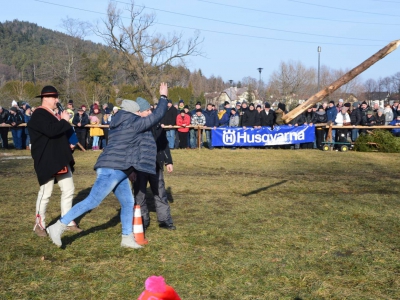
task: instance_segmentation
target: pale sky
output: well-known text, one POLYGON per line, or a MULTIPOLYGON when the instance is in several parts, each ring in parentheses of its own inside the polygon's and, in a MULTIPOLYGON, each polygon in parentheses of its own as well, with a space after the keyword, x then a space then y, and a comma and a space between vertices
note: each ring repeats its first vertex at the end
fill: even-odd
MULTIPOLYGON (((155 32, 168 33, 182 33, 187 38, 193 35, 195 30, 199 30, 204 41, 201 47, 206 57, 192 57, 186 60, 189 70, 201 69, 205 76, 221 76, 225 82, 231 79, 236 82, 247 76, 259 78, 258 67, 264 68, 261 74, 262 81, 267 82, 271 73, 277 70, 280 62, 300 61, 307 67, 318 67, 318 56, 317 47, 321 46, 321 64, 334 69, 352 69, 392 41, 400 38, 400 0, 338 0, 334 1, 322 0, 248 0, 244 1, 236 0, 136 0, 135 5, 145 7, 145 13, 155 13, 157 22, 154 27, 155 32)), ((16 19, 35 23, 46 28, 61 31, 61 20, 68 17, 93 23, 105 17, 108 0, 71 0, 67 1, 53 0, 18 0, 8 1, 0 0, 0 22, 16 19)), ((400 50, 396 50, 360 75, 362 80, 390 76, 400 71, 400 50)), ((117 1, 119 8, 124 8, 129 0, 117 1)), ((87 38, 101 43, 94 34, 87 38)))

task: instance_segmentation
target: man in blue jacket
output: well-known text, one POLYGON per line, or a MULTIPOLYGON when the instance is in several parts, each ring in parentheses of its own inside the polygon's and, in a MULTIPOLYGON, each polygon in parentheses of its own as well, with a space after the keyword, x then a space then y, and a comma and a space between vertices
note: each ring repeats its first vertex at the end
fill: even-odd
MULTIPOLYGON (((335 124, 335 120, 338 113, 337 109, 335 105, 334 101, 330 101, 328 105, 328 107, 326 111, 328 124, 331 123, 332 123, 333 126, 335 124)), ((336 130, 334 129, 332 129, 332 140, 335 141, 336 130)))
POLYGON ((210 130, 206 130, 206 138, 208 147, 211 151, 213 149, 212 142, 212 130, 217 128, 219 124, 219 122, 218 115, 216 110, 214 110, 211 103, 208 103, 206 109, 203 113, 206 119, 206 122, 204 126, 214 128, 210 130))
POLYGON ((111 120, 109 135, 109 142, 107 146, 99 157, 94 167, 97 174, 97 178, 87 198, 77 204, 65 215, 53 225, 47 228, 47 232, 55 245, 62 246, 61 236, 70 221, 93 209, 98 206, 112 190, 121 204, 121 212, 122 236, 121 247, 133 248, 136 249, 142 247, 135 242, 132 225, 134 200, 128 178, 133 172, 138 171, 155 174, 157 149, 155 141, 150 129, 162 119, 167 109, 167 101, 168 89, 167 84, 161 82, 160 89, 160 98, 157 107, 152 114, 142 118, 139 112, 140 109, 137 103, 131 100, 123 100, 121 104, 121 109, 111 120))

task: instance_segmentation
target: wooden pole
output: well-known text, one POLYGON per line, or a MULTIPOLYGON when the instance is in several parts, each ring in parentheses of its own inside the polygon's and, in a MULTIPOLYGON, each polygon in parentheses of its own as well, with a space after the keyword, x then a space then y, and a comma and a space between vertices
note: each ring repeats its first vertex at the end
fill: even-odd
POLYGON ((306 101, 285 115, 282 119, 287 123, 289 122, 306 110, 323 99, 327 96, 335 91, 343 85, 347 83, 381 59, 393 51, 397 49, 400 44, 400 40, 395 40, 390 43, 372 56, 359 65, 348 72, 331 84, 312 96, 306 101))

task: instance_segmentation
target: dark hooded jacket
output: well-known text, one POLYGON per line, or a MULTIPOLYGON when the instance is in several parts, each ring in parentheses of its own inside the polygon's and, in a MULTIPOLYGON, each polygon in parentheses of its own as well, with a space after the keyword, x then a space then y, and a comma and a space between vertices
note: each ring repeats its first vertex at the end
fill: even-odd
POLYGON ((157 107, 152 114, 143 118, 135 114, 121 110, 113 117, 110 124, 109 137, 108 143, 99 157, 93 169, 102 168, 107 168, 124 171, 128 170, 132 167, 136 170, 152 174, 156 174, 156 161, 157 147, 151 130, 150 129, 162 119, 167 109, 167 101, 163 96, 159 101, 157 107))

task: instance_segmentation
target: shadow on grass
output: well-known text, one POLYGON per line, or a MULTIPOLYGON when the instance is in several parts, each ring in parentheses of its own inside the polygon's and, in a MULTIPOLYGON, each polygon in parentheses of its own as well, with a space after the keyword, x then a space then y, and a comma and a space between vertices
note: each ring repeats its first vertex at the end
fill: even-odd
POLYGON ((242 194, 242 196, 246 197, 252 195, 257 194, 263 191, 270 189, 270 188, 278 186, 283 184, 287 182, 289 180, 284 180, 280 182, 278 182, 269 186, 264 187, 257 189, 245 194, 242 194))
POLYGON ((61 249, 65 249, 67 245, 71 245, 76 239, 90 234, 101 230, 105 230, 109 228, 114 227, 118 224, 120 223, 120 209, 119 209, 116 215, 107 222, 101 225, 96 226, 77 234, 70 236, 65 237, 62 239, 63 243, 61 249))

